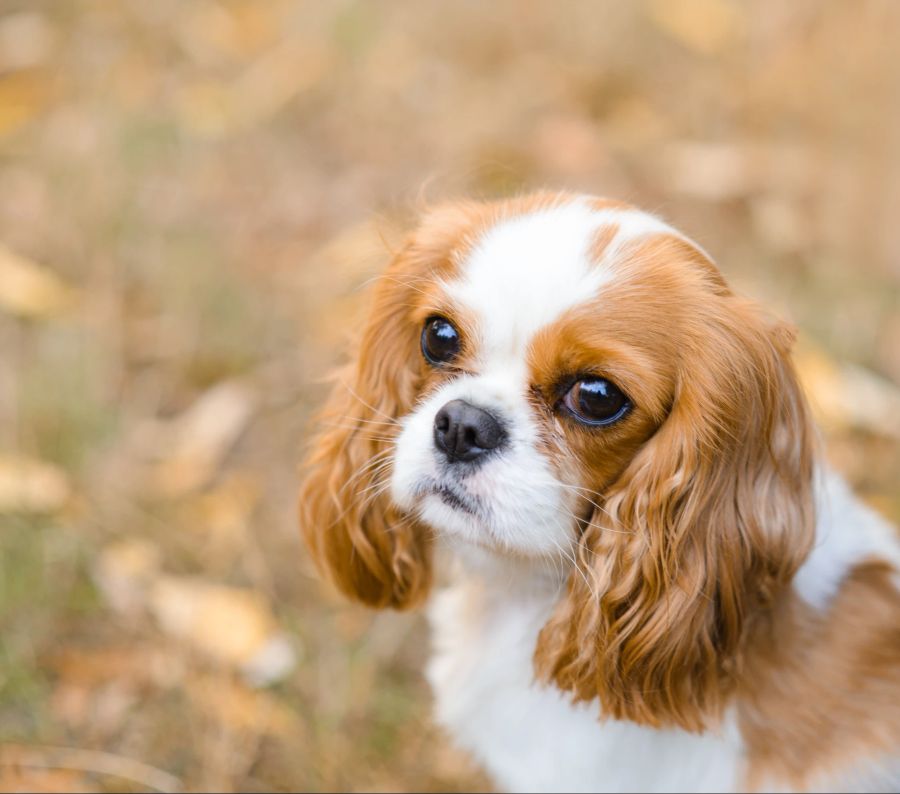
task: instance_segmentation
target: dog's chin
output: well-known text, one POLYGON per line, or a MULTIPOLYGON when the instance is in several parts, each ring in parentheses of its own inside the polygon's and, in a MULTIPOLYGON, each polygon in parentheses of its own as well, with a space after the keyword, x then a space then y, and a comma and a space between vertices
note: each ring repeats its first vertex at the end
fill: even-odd
POLYGON ((524 538, 517 537, 501 525, 492 520, 492 510, 490 505, 458 483, 433 483, 421 488, 414 499, 414 511, 422 522, 435 530, 437 536, 451 548, 460 550, 466 547, 475 548, 482 552, 488 552, 489 556, 537 562, 557 557, 560 548, 536 548, 524 538))
POLYGON ((429 482, 420 489, 415 499, 415 509, 422 521, 433 528, 442 536, 455 540, 462 540, 490 550, 500 550, 504 544, 491 525, 489 509, 462 486, 456 483, 429 482))

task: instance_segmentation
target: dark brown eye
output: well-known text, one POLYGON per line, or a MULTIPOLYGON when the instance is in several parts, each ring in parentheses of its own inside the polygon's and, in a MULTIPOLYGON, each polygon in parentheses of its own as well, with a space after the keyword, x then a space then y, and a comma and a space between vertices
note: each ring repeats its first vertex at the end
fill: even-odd
POLYGON ((587 425, 598 426, 608 425, 622 418, 631 407, 631 403, 625 394, 613 383, 603 378, 587 378, 575 382, 563 398, 562 402, 566 409, 579 421, 587 425))
POLYGON ((442 317, 431 317, 426 321, 422 331, 421 342, 422 353, 427 361, 434 366, 439 366, 453 360, 459 353, 461 344, 458 331, 449 321, 442 317))

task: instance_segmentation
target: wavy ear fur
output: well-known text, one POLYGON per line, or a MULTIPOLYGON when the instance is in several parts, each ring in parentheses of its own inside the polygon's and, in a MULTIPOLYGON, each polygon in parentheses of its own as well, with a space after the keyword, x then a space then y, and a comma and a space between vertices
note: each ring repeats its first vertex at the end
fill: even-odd
POLYGON ((391 503, 387 492, 390 476, 392 441, 399 430, 399 420, 410 411, 419 391, 422 366, 419 345, 419 329, 410 316, 424 289, 451 266, 451 252, 470 219, 467 205, 453 204, 431 210, 376 284, 373 304, 353 362, 339 373, 318 424, 319 428, 306 461, 306 473, 299 499, 301 529, 313 557, 322 571, 347 595, 372 607, 408 608, 422 602, 431 584, 430 548, 427 530, 410 516, 401 515, 391 503))
POLYGON ((410 278, 408 257, 401 253, 377 285, 374 302, 360 342, 356 360, 339 372, 325 408, 318 420, 318 432, 306 462, 307 473, 300 494, 300 525, 308 546, 319 566, 344 594, 371 606, 405 608, 419 602, 427 593, 431 577, 429 550, 422 527, 396 512, 386 492, 390 476, 391 440, 398 430, 397 420, 412 408, 418 374, 417 331, 408 321, 411 289, 400 284, 410 278))
POLYGON ((578 559, 581 570, 570 577, 565 597, 540 636, 535 658, 538 673, 583 701, 599 697, 603 714, 655 726, 675 725, 698 731, 717 717, 739 667, 742 642, 752 618, 772 602, 785 587, 810 548, 813 530, 812 439, 805 401, 789 358, 793 332, 764 318, 754 307, 728 293, 711 302, 718 307, 693 320, 670 414, 616 482, 580 540, 578 559))

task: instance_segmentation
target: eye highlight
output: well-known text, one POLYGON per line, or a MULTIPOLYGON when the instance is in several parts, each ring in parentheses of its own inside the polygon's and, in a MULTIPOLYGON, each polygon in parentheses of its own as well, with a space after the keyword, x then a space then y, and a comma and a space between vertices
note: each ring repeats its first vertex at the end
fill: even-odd
POLYGON ((561 402, 564 407, 577 421, 590 426, 603 426, 612 424, 622 418, 632 407, 630 400, 615 384, 604 378, 594 377, 577 380, 569 389, 563 397, 561 402))
POLYGON ((427 319, 424 325, 421 336, 421 349, 424 357, 432 366, 439 366, 451 362, 459 353, 461 346, 460 335, 455 326, 446 319, 439 316, 434 316, 427 319))

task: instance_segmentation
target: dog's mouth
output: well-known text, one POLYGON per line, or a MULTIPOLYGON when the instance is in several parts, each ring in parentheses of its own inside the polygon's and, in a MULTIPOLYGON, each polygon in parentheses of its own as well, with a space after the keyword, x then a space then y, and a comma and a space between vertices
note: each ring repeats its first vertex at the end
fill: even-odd
POLYGON ((462 488, 455 484, 430 480, 417 489, 420 497, 432 495, 438 497, 446 506, 477 518, 483 516, 485 511, 478 498, 470 494, 462 488))
POLYGON ((468 495, 460 492, 446 485, 442 485, 437 488, 435 492, 444 503, 451 507, 476 516, 480 511, 477 510, 474 500, 468 495))

